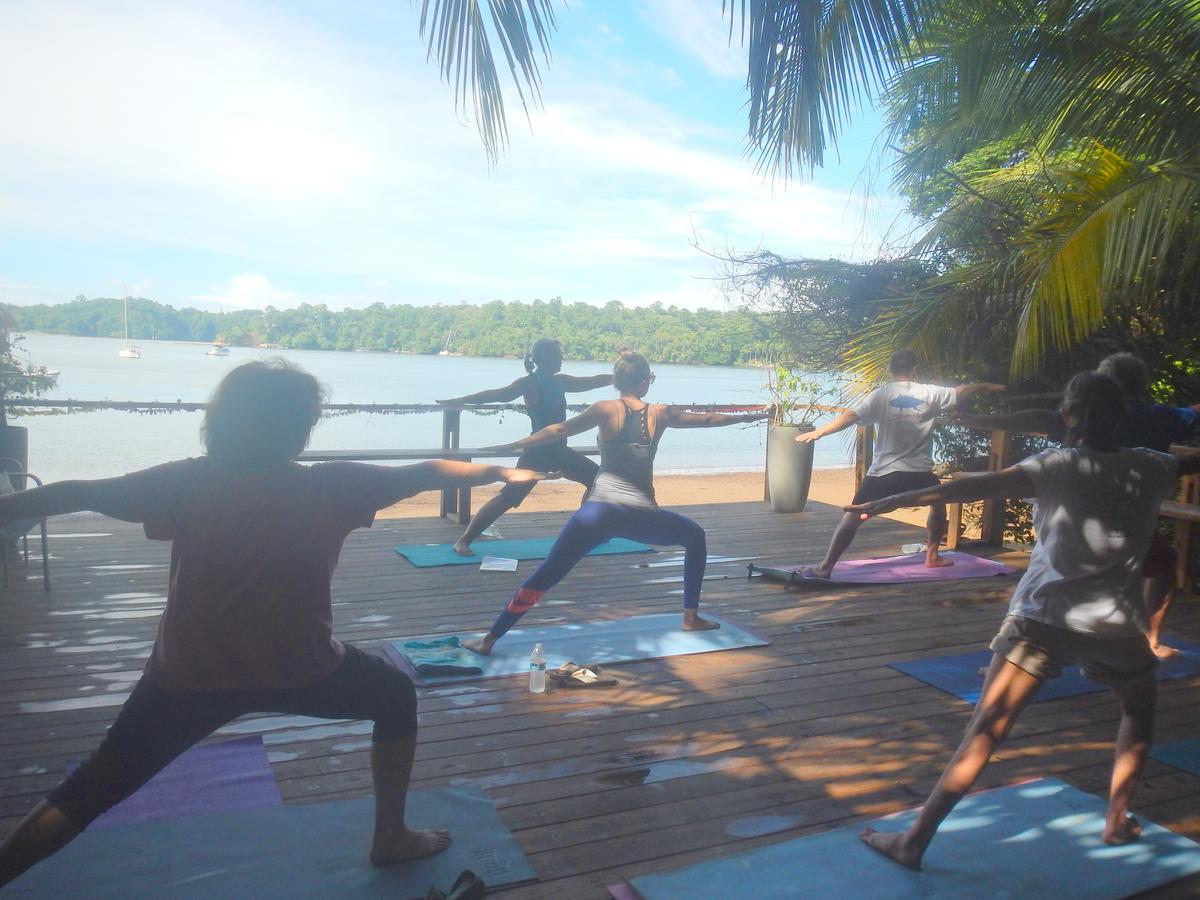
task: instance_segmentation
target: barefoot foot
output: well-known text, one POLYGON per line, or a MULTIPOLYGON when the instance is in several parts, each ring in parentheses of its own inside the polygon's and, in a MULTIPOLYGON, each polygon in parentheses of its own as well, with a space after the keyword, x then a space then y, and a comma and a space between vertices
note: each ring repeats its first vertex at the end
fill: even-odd
POLYGON ((1152 645, 1152 650, 1158 659, 1168 659, 1173 658, 1179 655, 1180 651, 1176 648, 1171 647, 1164 644, 1152 645))
POLYGON ((818 566, 806 566, 800 568, 798 573, 803 578, 829 580, 832 573, 831 569, 825 569, 818 566))
POLYGON ((697 631, 719 629, 721 625, 717 622, 705 619, 694 613, 689 614, 685 613, 682 625, 683 631, 697 631))
POLYGON ((866 845, 901 865, 913 870, 920 870, 923 853, 910 845, 905 833, 879 832, 867 826, 860 834, 860 838, 866 845))
POLYGON ((462 646, 471 651, 479 655, 485 656, 489 655, 495 643, 495 639, 488 635, 482 636, 484 637, 468 639, 462 642, 462 646))
POLYGON ((1102 838, 1106 844, 1118 846, 1137 841, 1142 833, 1142 825, 1131 815, 1126 815, 1115 827, 1106 825, 1102 838))
POLYGON ((940 556, 934 556, 926 558, 925 566, 932 568, 948 567, 954 565, 954 561, 940 556))
POLYGON ((370 862, 376 866, 387 866, 409 860, 425 858, 438 854, 447 848, 451 842, 450 831, 442 829, 418 830, 406 828, 400 831, 377 832, 370 854, 370 862))
POLYGON ((471 557, 475 555, 471 549, 469 544, 460 539, 453 544, 452 547, 453 552, 461 556, 467 557, 471 557))

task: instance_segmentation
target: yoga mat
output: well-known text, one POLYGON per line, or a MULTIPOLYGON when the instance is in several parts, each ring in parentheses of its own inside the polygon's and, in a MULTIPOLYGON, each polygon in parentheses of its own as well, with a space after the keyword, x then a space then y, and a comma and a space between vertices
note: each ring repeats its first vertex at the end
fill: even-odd
POLYGON ((454 838, 449 848, 438 856, 385 868, 373 868, 367 858, 372 836, 374 800, 370 797, 329 803, 293 805, 249 812, 229 813, 86 831, 55 856, 35 867, 4 889, 16 896, 110 898, 124 900, 131 897, 214 898, 248 897, 268 898, 386 897, 401 900, 424 897, 431 884, 447 890, 464 868, 477 872, 490 888, 534 880, 536 876, 488 798, 478 789, 442 789, 414 791, 408 796, 408 821, 416 827, 448 827, 454 838))
POLYGON ((173 761, 134 794, 96 819, 89 828, 124 825, 219 812, 252 810, 282 805, 282 800, 260 736, 194 746, 173 761))
POLYGON ((925 566, 923 553, 892 557, 844 561, 836 564, 830 579, 806 578, 799 573, 811 565, 765 566, 750 564, 750 572, 760 572, 771 578, 787 582, 788 586, 815 587, 844 584, 892 584, 916 582, 948 581, 1008 575, 1017 571, 996 561, 954 551, 946 551, 941 555, 955 564, 951 566, 932 568, 925 566))
MULTIPOLYGON (((418 684, 436 684, 527 673, 533 645, 542 642, 549 670, 565 662, 605 664, 768 645, 770 641, 717 615, 704 611, 702 616, 722 623, 719 629, 691 632, 682 631, 680 612, 631 617, 624 619, 513 629, 500 640, 490 656, 482 657, 465 650, 464 663, 481 667, 483 673, 461 676, 418 677, 403 648, 407 642, 428 642, 448 635, 426 635, 391 642, 384 646, 390 657, 409 673, 418 684)), ((468 633, 456 635, 461 639, 477 636, 468 633)))
MULTIPOLYGON (((436 567, 449 565, 480 564, 484 556, 515 558, 521 560, 546 558, 556 539, 552 537, 478 542, 472 547, 476 555, 466 557, 455 554, 451 544, 420 544, 398 545, 394 548, 395 552, 404 557, 413 565, 419 567, 436 567)), ((653 552, 653 546, 622 538, 614 538, 592 549, 588 555, 600 555, 653 552)))
MULTIPOLYGON (((889 666, 972 704, 978 700, 983 683, 979 670, 990 665, 993 654, 989 649, 963 654, 893 663, 889 666)), ((1036 702, 1104 691, 1109 688, 1086 679, 1076 667, 1065 668, 1059 678, 1043 683, 1030 702, 1036 702)), ((1161 661, 1156 673, 1158 681, 1200 675, 1200 645, 1174 639, 1165 639, 1166 643, 1179 649, 1180 655, 1171 659, 1161 661)))
MULTIPOLYGON (((676 900, 683 897, 850 898, 857 900, 892 900, 903 897, 938 898, 1078 898, 1082 900, 1117 900, 1200 871, 1200 844, 1144 820, 1142 840, 1122 847, 1109 847, 1101 842, 1106 802, 1051 777, 967 796, 948 817, 924 858, 922 872, 911 871, 864 846, 857 838, 863 824, 763 847, 670 872, 629 879, 644 900, 676 900)), ((878 830, 899 831, 917 815, 915 810, 869 823, 878 830)))
POLYGON ((1160 761, 1200 777, 1200 738, 1188 738, 1172 742, 1153 746, 1150 752, 1151 756, 1160 761))

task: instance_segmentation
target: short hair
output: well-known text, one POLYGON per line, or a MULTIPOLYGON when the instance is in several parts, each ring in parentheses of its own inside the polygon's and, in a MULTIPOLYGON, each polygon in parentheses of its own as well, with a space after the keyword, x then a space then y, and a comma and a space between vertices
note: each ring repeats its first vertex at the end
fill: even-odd
POLYGON ((208 456, 220 463, 241 466, 259 467, 283 464, 296 458, 305 448, 313 428, 319 419, 326 391, 315 377, 280 357, 268 360, 245 363, 231 370, 217 386, 208 403, 201 432, 208 456))
POLYGON ((613 368, 613 384, 619 391, 628 392, 635 390, 651 373, 650 365, 644 356, 632 351, 622 351, 613 368))
POLYGON ((1081 372, 1072 377, 1064 389, 1062 408, 1075 422, 1070 428, 1069 443, 1074 444, 1082 440, 1088 444, 1101 449, 1114 446, 1116 431, 1127 413, 1127 395, 1117 380, 1101 372, 1081 372))
POLYGON ((906 349, 902 349, 894 352, 890 358, 889 363, 889 372, 893 374, 911 374, 915 370, 917 363, 917 356, 912 350, 906 349))
POLYGON ((531 346, 524 359, 524 365, 526 372, 531 374, 535 368, 541 368, 545 358, 545 354, 553 350, 557 350, 559 355, 563 355, 561 342, 556 339, 546 338, 541 338, 531 346))
POLYGON ((1150 376, 1148 368, 1143 360, 1131 353, 1122 352, 1109 355, 1099 363, 1096 371, 1112 378, 1119 384, 1130 400, 1138 400, 1149 396, 1150 376))

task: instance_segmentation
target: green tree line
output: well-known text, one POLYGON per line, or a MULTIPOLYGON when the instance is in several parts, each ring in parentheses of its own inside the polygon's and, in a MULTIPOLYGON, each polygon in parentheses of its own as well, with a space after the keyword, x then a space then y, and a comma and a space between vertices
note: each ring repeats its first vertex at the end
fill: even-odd
MULTIPOLYGON (((244 310, 216 313, 190 308, 179 309, 144 298, 128 299, 130 340, 226 341, 237 346, 274 345, 284 349, 353 350, 433 354, 449 347, 451 352, 484 357, 518 356, 536 339, 545 336, 561 339, 567 358, 609 360, 622 348, 634 348, 655 362, 736 366, 772 357, 775 340, 762 315, 752 310, 690 310, 656 304, 635 309, 614 301, 601 307, 559 300, 446 306, 372 305, 362 309, 332 310, 321 304, 305 304, 293 309, 244 310)), ((122 337, 125 333, 122 298, 81 298, 62 304, 6 307, 17 330, 96 337, 122 337)))

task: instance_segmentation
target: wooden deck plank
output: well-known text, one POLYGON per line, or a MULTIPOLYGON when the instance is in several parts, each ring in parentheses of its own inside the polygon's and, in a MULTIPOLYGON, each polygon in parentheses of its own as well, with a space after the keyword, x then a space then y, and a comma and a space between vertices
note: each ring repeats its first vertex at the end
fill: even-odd
MULTIPOLYGON (((1012 581, 995 580, 797 590, 742 576, 742 563, 711 566, 739 577, 705 582, 704 606, 769 636, 772 646, 610 666, 622 685, 607 691, 529 694, 520 676, 422 690, 416 786, 471 782, 485 786, 542 880, 509 893, 519 897, 601 897, 606 883, 829 828, 911 806, 931 787, 966 724, 968 705, 887 667, 890 662, 984 648, 1002 617, 1012 581), (775 815, 794 824, 775 834, 740 837, 746 819, 775 815)), ((95 516, 72 516, 51 522, 52 592, 42 594, 35 560, 27 574, 17 565, 12 589, 0 595, 0 825, 7 828, 101 738, 150 651, 164 597, 169 546, 147 541, 136 527, 95 516)), ((348 539, 333 587, 337 635, 368 649, 413 634, 482 630, 535 563, 522 563, 519 573, 481 573, 473 566, 417 570, 390 551, 395 543, 453 541, 459 527, 438 519, 382 521, 348 539)), ((1118 711, 1106 695, 1087 695, 1032 706, 985 774, 981 787, 1052 774, 1093 793, 1104 794, 1118 711)), ((333 723, 266 715, 238 720, 216 736, 262 732, 286 802, 313 802, 370 793, 369 728, 363 723, 333 723)), ((678 584, 650 583, 682 569, 638 567, 651 556, 589 557, 525 619, 530 624, 617 618, 679 609, 678 584)), ((817 504, 798 515, 772 514, 760 504, 722 504, 685 509, 709 530, 709 553, 783 563, 819 558, 839 510, 817 504)), ((1179 832, 1200 838, 1200 779, 1151 760, 1135 809, 1179 832)), ((1200 678, 1163 683, 1159 729, 1163 740, 1200 734, 1200 678)), ((876 522, 862 530, 851 555, 890 555, 922 532, 895 522, 876 522)), ((501 522, 506 538, 553 535, 567 513, 510 514, 501 522)), ((1200 610, 1185 600, 1171 613, 1170 632, 1195 639, 1200 633, 1200 610)), ((1185 896, 1172 887, 1152 896, 1185 896)))

